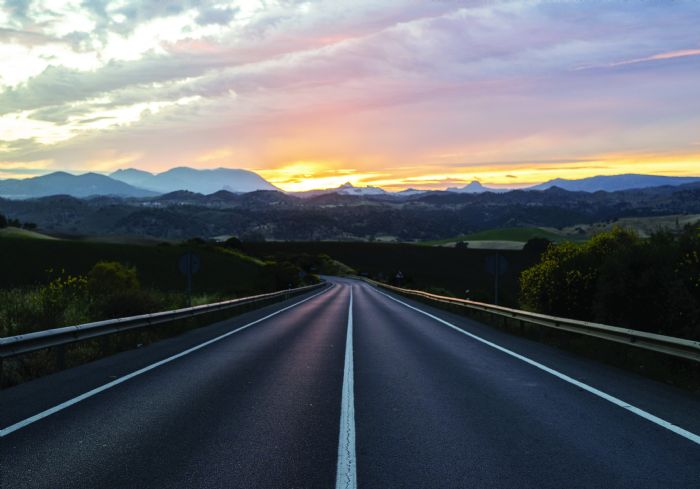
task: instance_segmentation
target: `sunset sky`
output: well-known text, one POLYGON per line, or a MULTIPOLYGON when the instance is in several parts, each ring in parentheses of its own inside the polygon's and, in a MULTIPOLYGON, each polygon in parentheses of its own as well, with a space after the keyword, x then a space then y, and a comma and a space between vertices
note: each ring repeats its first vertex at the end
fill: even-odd
POLYGON ((107 172, 129 166, 157 172, 176 166, 246 168, 257 172, 286 191, 333 187, 345 182, 389 188, 443 188, 478 180, 489 184, 520 186, 559 177, 570 178, 627 172, 700 176, 700 1, 471 1, 449 0, 391 1, 196 1, 0 0, 0 178, 22 178, 58 170, 107 172))

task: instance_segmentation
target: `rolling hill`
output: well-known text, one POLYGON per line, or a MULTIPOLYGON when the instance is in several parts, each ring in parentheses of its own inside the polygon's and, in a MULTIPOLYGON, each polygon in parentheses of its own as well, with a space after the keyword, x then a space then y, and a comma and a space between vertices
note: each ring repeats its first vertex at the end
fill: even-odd
POLYGON ((74 175, 64 172, 56 172, 46 175, 24 179, 14 179, 0 180, 0 197, 19 199, 24 199, 58 195, 68 195, 73 197, 82 198, 98 195, 110 195, 124 197, 146 197, 156 195, 155 192, 141 189, 121 181, 116 180, 104 175, 93 173, 88 173, 80 175, 74 175))
POLYGON ((604 191, 611 192, 625 190, 665 186, 675 186, 698 182, 700 182, 700 177, 680 177, 634 174, 620 174, 622 175, 602 176, 597 176, 575 180, 568 180, 559 178, 528 188, 528 190, 544 190, 555 187, 571 191, 580 191, 589 192, 604 191))
POLYGON ((255 173, 247 170, 223 168, 202 170, 185 167, 177 167, 164 172, 155 174, 135 169, 116 170, 109 177, 131 185, 160 193, 168 193, 182 190, 202 194, 210 194, 223 190, 235 193, 244 193, 259 190, 277 190, 277 188, 255 173))

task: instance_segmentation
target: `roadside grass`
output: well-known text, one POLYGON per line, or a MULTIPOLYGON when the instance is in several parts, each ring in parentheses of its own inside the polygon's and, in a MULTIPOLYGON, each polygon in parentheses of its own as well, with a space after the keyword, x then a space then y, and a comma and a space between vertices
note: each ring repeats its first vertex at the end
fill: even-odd
MULTIPOLYGON (((186 278, 179 269, 180 256, 191 251, 200 258, 201 268, 193 277, 192 305, 206 304, 314 283, 319 280, 314 274, 302 274, 296 265, 283 261, 266 261, 246 255, 239 250, 199 243, 176 245, 144 245, 64 240, 47 240, 5 236, 0 239, 0 338, 102 320, 187 307, 186 278), (96 264, 111 272, 99 288, 93 280, 96 264)), ((261 304, 207 314, 140 331, 121 333, 108 337, 6 359, 0 363, 0 387, 12 385, 52 372, 145 344, 230 317, 261 304)))
MULTIPOLYGON (((44 349, 28 354, 8 358, 0 363, 0 389, 5 388, 62 370, 70 368, 121 352, 143 347, 158 341, 185 333, 191 330, 226 320, 249 311, 266 306, 296 295, 278 297, 253 304, 244 304, 238 307, 226 310, 214 311, 201 315, 165 323, 147 328, 117 333, 68 345, 44 349)), ((213 295, 193 296, 193 304, 197 305, 219 301, 224 298, 213 295)))

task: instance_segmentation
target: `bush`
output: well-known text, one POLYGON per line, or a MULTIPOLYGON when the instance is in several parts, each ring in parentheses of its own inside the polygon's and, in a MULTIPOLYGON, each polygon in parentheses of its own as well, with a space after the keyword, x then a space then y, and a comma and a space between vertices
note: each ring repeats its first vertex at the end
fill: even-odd
POLYGON ((114 294, 120 292, 140 289, 140 284, 138 278, 137 272, 135 268, 126 266, 118 262, 103 262, 96 263, 87 275, 87 287, 92 296, 99 297, 114 294))
POLYGON ((121 289, 109 294, 98 297, 93 303, 93 317, 97 317, 101 319, 108 319, 132 316, 168 309, 161 299, 160 295, 155 292, 137 289, 121 289))
POLYGON ((224 241, 223 245, 227 248, 239 250, 242 248, 242 243, 240 239, 236 237, 230 237, 224 241))
POLYGON ((538 264, 522 272, 520 282, 522 307, 542 313, 598 322, 663 334, 700 339, 700 227, 687 227, 680 236, 665 232, 656 234, 645 241, 632 232, 619 229, 597 235, 589 242, 583 245, 564 243, 549 247, 538 264))

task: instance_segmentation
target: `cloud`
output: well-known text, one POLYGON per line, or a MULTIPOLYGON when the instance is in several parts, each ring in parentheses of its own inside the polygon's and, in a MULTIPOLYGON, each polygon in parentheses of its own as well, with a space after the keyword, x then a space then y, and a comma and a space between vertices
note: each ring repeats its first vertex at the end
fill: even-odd
POLYGON ((660 53, 649 56, 633 59, 614 62, 603 65, 596 65, 581 67, 576 69, 586 69, 606 67, 607 68, 645 63, 657 61, 669 60, 681 58, 700 56, 700 49, 682 49, 668 52, 660 53))
POLYGON ((350 168, 363 176, 380 167, 408 176, 406 166, 438 180, 456 173, 489 168, 524 179, 516 170, 542 164, 572 172, 569 163, 588 165, 590 155, 648 150, 660 153, 696 142, 700 118, 700 102, 695 95, 700 81, 700 69, 694 63, 658 63, 670 59, 695 60, 700 5, 678 1, 670 7, 642 1, 632 9, 628 3, 600 2, 585 7, 578 2, 406 1, 378 2, 359 0, 350 6, 336 2, 242 1, 103 2, 96 0, 45 3, 41 0, 28 4, 14 2, 0 14, 0 59, 16 68, 0 77, 0 121, 4 121, 0 158, 35 160, 49 157, 64 165, 93 165, 106 149, 137 156, 133 163, 154 169, 180 164, 222 164, 274 171, 298 161, 323 162, 313 168, 319 178, 336 178, 323 169, 350 168), (579 66, 631 66, 643 63, 645 70, 575 70, 579 66))

